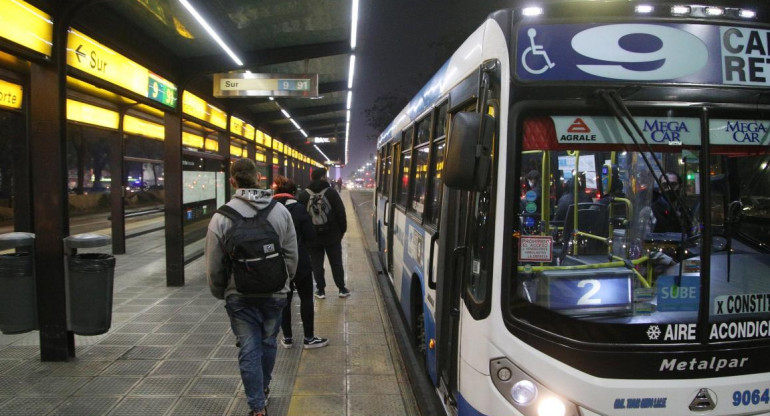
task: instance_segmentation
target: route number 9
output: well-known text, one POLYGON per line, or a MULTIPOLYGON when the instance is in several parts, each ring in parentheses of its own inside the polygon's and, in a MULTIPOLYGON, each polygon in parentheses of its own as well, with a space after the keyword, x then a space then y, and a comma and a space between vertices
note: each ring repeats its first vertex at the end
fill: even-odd
POLYGON ((571 45, 576 52, 586 57, 605 62, 604 64, 576 65, 580 70, 593 75, 611 79, 643 81, 664 80, 674 79, 697 72, 706 64, 708 57, 708 50, 702 41, 692 34, 667 26, 644 24, 616 24, 596 27, 582 31, 573 37, 571 45), (651 36, 658 39, 661 46, 656 50, 648 52, 635 52, 622 47, 622 38, 635 35, 651 36), (645 70, 633 70, 623 65, 650 63, 655 69, 645 70), (663 61, 659 66, 654 64, 663 61))

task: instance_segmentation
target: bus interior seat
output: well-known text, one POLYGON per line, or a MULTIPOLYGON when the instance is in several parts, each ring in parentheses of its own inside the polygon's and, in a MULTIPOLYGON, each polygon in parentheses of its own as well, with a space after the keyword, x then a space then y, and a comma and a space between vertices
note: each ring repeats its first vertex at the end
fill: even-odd
MULTIPOLYGON (((606 205, 588 202, 578 204, 578 230, 582 232, 591 234, 602 237, 608 237, 609 227, 609 219, 606 205)), ((571 204, 568 208, 567 214, 565 218, 560 247, 554 247, 554 253, 556 257, 563 261, 570 250, 572 243, 572 233, 574 229, 574 204, 571 204)), ((601 254, 605 254, 608 250, 606 245, 600 241, 584 237, 578 237, 578 254, 592 255, 601 254)))

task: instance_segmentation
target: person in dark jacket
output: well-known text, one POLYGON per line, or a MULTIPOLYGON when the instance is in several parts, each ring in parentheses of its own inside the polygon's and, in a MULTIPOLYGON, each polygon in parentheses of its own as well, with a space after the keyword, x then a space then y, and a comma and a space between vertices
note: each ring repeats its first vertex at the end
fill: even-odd
MULTIPOLYGON (((571 177, 567 182, 564 193, 558 201, 557 204, 557 209, 553 217, 553 221, 565 221, 568 211, 569 206, 575 204, 575 177, 571 177)), ((581 174, 578 178, 577 195, 577 203, 591 202, 592 200, 585 192, 585 176, 581 174)))
POLYGON ((295 287, 300 299, 300 314, 302 319, 304 334, 303 348, 307 349, 324 347, 330 341, 326 338, 321 338, 314 335, 313 282, 311 260, 305 244, 315 239, 316 234, 310 218, 306 211, 304 206, 298 203, 294 195, 297 189, 296 184, 287 177, 279 175, 274 178, 273 188, 275 193, 274 198, 288 209, 292 217, 297 237, 299 259, 294 280, 292 280, 290 290, 287 296, 288 304, 284 309, 281 327, 283 334, 281 345, 286 349, 294 347, 291 320, 291 303, 295 287))
POLYGON ((316 194, 323 192, 330 206, 330 211, 328 215, 328 223, 324 225, 322 229, 316 226, 317 238, 306 245, 311 257, 313 273, 317 289, 315 296, 320 299, 325 298, 324 255, 328 256, 334 281, 339 290, 339 297, 350 297, 350 291, 346 288, 342 256, 342 250, 341 241, 347 229, 346 212, 341 197, 331 186, 328 180, 326 169, 321 168, 313 171, 311 175, 312 180, 305 190, 301 191, 297 199, 299 203, 306 207, 311 198, 308 190, 316 194))

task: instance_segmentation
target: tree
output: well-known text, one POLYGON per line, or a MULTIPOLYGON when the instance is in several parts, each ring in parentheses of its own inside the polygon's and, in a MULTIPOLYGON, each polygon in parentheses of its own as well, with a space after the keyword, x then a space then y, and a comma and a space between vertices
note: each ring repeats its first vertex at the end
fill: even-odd
POLYGON ((364 110, 368 126, 372 128, 376 133, 371 134, 366 137, 369 139, 376 140, 380 133, 384 131, 390 123, 405 106, 409 100, 405 95, 396 94, 391 90, 376 98, 372 106, 364 110))

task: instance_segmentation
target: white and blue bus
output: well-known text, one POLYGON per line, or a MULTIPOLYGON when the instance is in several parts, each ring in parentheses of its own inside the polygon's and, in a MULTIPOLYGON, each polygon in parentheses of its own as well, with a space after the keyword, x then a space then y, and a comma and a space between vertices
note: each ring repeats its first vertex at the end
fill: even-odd
POLYGON ((770 98, 770 10, 759 2, 692 4, 663 2, 609 1, 546 2, 538 8, 531 0, 522 7, 492 13, 378 138, 375 230, 380 256, 425 367, 449 415, 770 415, 770 98))

